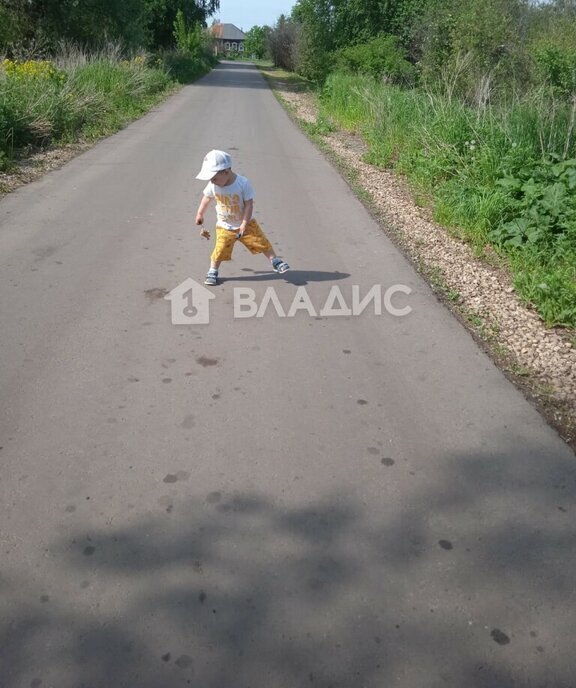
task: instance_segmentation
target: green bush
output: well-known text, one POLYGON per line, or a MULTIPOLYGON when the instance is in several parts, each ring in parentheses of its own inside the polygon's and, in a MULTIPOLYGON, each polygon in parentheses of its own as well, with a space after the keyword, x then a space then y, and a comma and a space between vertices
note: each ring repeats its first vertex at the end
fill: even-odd
POLYGON ((183 84, 189 83, 197 79, 208 72, 217 63, 217 59, 210 55, 204 55, 200 58, 194 57, 185 53, 173 52, 159 54, 159 59, 163 66, 163 69, 177 82, 183 84))
POLYGON ((576 94, 576 46, 569 47, 556 43, 543 42, 534 48, 534 57, 539 73, 540 79, 550 85, 558 95, 569 97, 576 94))
POLYGON ((382 34, 365 43, 343 48, 336 53, 335 60, 337 69, 357 74, 365 74, 377 78, 385 78, 394 83, 412 84, 416 76, 416 71, 413 65, 406 59, 404 50, 400 47, 400 39, 396 36, 382 34))
POLYGON ((562 255, 568 252, 576 252, 576 158, 558 162, 548 161, 518 170, 515 174, 501 178, 495 183, 507 192, 507 206, 503 220, 491 232, 490 237, 496 244, 508 247, 520 247, 527 244, 532 248, 544 250, 551 255, 562 255))

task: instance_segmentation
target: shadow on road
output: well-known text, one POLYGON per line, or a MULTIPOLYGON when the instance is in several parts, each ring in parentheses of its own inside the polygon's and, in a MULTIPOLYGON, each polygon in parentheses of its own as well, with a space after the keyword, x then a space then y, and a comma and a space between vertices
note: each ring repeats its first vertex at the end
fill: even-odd
POLYGON ((292 270, 280 275, 274 272, 266 271, 258 271, 245 268, 241 271, 246 272, 250 272, 250 275, 238 276, 222 277, 220 282, 269 282, 280 281, 287 282, 296 286, 301 286, 316 282, 329 282, 341 280, 351 276, 347 273, 322 271, 314 271, 292 270))
POLYGON ((74 580, 69 597, 39 601, 40 591, 25 587, 29 572, 23 570, 21 581, 3 581, 4 595, 17 590, 22 601, 12 621, 3 620, 0 641, 2 687, 169 688, 188 684, 204 688, 355 687, 568 688, 576 684, 573 646, 574 571, 576 548, 573 526, 576 469, 550 456, 520 453, 498 457, 483 455, 446 457, 441 475, 431 475, 405 461, 390 461, 375 455, 358 458, 357 470, 372 460, 381 466, 381 510, 367 509, 362 498, 340 493, 318 497, 316 501, 290 506, 260 494, 195 493, 193 483, 158 484, 158 502, 131 527, 77 532, 74 539, 47 543, 50 554, 74 580), (386 509, 400 472, 416 485, 404 495, 401 508, 386 509))

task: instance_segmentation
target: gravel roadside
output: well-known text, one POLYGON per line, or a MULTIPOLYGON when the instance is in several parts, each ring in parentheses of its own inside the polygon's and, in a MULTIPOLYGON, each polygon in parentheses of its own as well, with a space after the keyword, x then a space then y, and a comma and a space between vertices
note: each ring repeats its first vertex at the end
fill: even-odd
POLYGON ((84 142, 35 152, 18 160, 10 171, 0 173, 0 199, 7 194, 26 184, 41 178, 45 173, 58 168, 83 151, 91 147, 93 143, 84 142))
MULTIPOLYGON (((429 211, 417 206, 403 180, 391 172, 374 167, 363 160, 365 146, 360 137, 346 132, 337 131, 314 137, 364 201, 383 228, 431 285, 437 294, 465 325, 504 373, 518 386, 570 446, 576 451, 576 335, 574 331, 546 327, 535 312, 521 303, 515 292, 511 278, 494 255, 494 265, 479 259, 468 245, 431 220, 429 211)), ((317 124, 317 111, 314 94, 283 90, 275 94, 299 123, 317 124)))

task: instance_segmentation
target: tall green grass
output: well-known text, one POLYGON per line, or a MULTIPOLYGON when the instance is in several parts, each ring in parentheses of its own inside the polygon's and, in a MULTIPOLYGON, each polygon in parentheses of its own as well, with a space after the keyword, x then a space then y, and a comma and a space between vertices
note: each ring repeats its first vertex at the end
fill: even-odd
POLYGON ((576 199, 576 148, 574 133, 574 107, 556 100, 543 91, 498 107, 472 108, 454 99, 416 89, 408 90, 363 77, 336 73, 330 76, 321 94, 321 117, 362 134, 368 145, 367 161, 379 166, 392 168, 405 175, 419 196, 429 199, 437 220, 467 240, 479 251, 490 243, 510 265, 519 295, 534 307, 548 325, 576 326, 576 199), (562 213, 555 205, 562 204, 562 213))
POLYGON ((0 60, 0 169, 8 167, 13 159, 26 148, 108 135, 144 113, 178 83, 187 82, 207 72, 213 65, 211 60, 167 53, 153 57, 138 55, 129 59, 123 58, 119 47, 113 46, 94 54, 87 54, 77 48, 64 46, 60 55, 51 60, 0 60))

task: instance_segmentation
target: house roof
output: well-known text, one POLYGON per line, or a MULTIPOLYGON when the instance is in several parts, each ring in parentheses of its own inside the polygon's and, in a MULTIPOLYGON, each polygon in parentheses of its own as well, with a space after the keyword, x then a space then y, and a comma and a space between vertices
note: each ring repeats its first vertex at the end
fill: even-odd
POLYGON ((233 41, 244 40, 246 39, 246 34, 244 33, 233 24, 223 23, 213 24, 212 30, 215 36, 220 39, 233 41))

